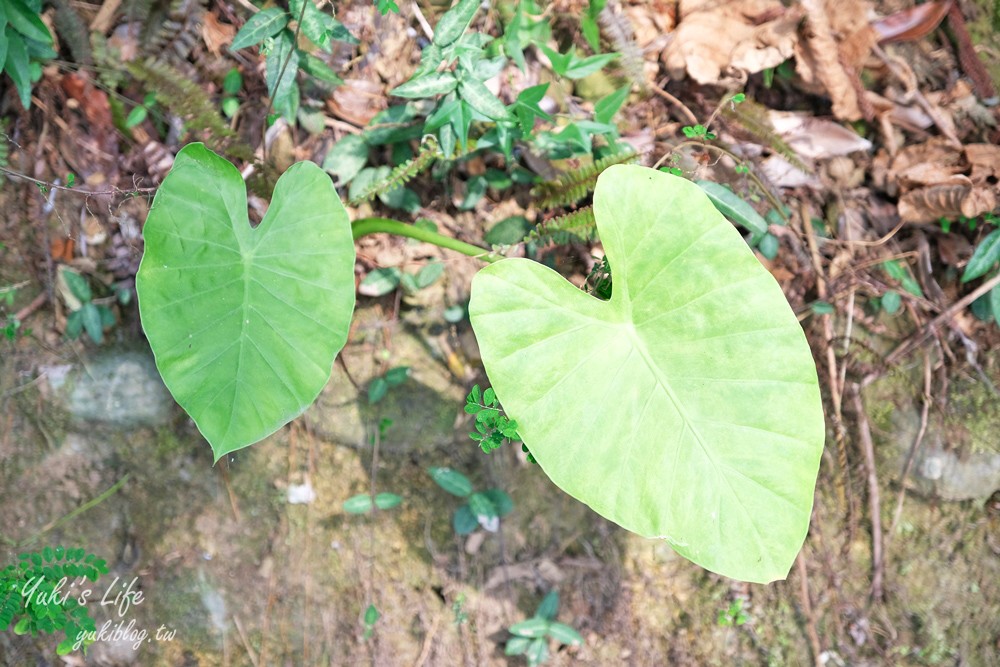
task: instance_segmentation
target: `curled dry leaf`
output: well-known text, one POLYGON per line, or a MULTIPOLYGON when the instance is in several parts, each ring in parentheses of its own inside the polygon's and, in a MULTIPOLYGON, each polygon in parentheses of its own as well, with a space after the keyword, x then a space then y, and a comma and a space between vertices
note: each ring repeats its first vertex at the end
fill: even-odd
POLYGON ((806 33, 796 46, 796 70, 806 84, 820 85, 833 103, 833 114, 841 120, 859 120, 864 116, 859 93, 863 88, 856 72, 875 41, 874 33, 865 19, 861 24, 858 19, 866 14, 869 5, 859 0, 843 2, 816 0, 802 0, 801 4, 806 13, 806 33), (841 35, 839 42, 835 35, 841 35))
POLYGON ((887 172, 885 190, 891 194, 900 192, 899 213, 904 222, 934 222, 942 218, 954 220, 960 216, 974 218, 995 210, 997 205, 997 179, 1000 174, 1000 147, 987 144, 971 144, 959 149, 952 146, 945 139, 938 137, 924 143, 903 148, 893 161, 887 172))
POLYGON ((950 0, 942 1, 935 0, 900 11, 872 22, 872 27, 878 38, 879 44, 908 41, 915 41, 927 36, 938 27, 948 13, 952 3, 950 0))
POLYGON ((742 0, 738 2, 717 3, 704 0, 681 1, 679 23, 671 41, 661 57, 672 78, 679 79, 689 76, 700 84, 729 83, 743 79, 747 75, 777 66, 792 56, 798 38, 796 28, 803 14, 798 8, 786 8, 776 0, 742 0))
POLYGON ((364 127, 380 111, 387 107, 382 84, 368 79, 345 79, 344 84, 334 89, 332 97, 327 100, 327 105, 332 114, 358 127, 364 127))
POLYGON ((221 23, 215 13, 211 12, 207 12, 202 16, 201 34, 206 46, 213 55, 220 55, 222 47, 227 46, 232 43, 237 28, 234 25, 221 23))

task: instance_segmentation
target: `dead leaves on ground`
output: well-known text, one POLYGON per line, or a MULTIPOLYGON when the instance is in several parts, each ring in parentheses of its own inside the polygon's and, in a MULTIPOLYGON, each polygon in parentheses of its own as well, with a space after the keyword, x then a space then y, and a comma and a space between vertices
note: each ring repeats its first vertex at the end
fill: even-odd
POLYGON ((998 180, 1000 176, 1000 146, 988 144, 968 144, 958 149, 942 138, 935 138, 923 143, 905 147, 890 161, 885 155, 876 158, 876 180, 890 194, 899 196, 899 215, 903 221, 911 223, 931 223, 943 219, 954 220, 960 217, 975 218, 996 209, 998 198, 998 180))

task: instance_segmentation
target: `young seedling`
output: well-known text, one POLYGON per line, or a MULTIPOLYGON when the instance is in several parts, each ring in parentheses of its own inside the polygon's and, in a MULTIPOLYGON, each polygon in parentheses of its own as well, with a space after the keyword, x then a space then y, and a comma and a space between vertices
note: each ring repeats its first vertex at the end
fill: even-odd
POLYGON ((445 491, 461 498, 467 499, 466 503, 457 508, 453 516, 453 527, 457 535, 468 535, 480 527, 489 532, 496 532, 499 527, 500 519, 508 515, 513 509, 513 501, 507 493, 499 489, 490 489, 480 492, 474 492, 472 484, 467 477, 458 472, 446 467, 432 467, 428 471, 434 481, 445 491))
POLYGON ((114 314, 106 305, 93 303, 93 294, 89 281, 79 273, 61 266, 60 274, 69 289, 70 294, 78 300, 80 306, 68 314, 66 325, 66 336, 70 339, 75 341, 84 330, 96 344, 102 344, 104 329, 113 326, 115 322, 114 314))
POLYGON ((477 383, 466 397, 465 413, 475 416, 475 424, 476 432, 469 433, 469 437, 478 443, 484 453, 488 453, 511 441, 521 441, 517 431, 517 422, 508 418, 504 413, 493 389, 489 387, 482 391, 477 383))
POLYGON ((371 406, 381 401, 387 394, 389 389, 403 384, 408 378, 410 374, 410 367, 406 366, 397 366, 389 369, 384 376, 374 378, 369 385, 368 392, 368 401, 371 406))
POLYGON ((549 640, 555 640, 559 645, 579 646, 584 643, 583 637, 571 626, 555 621, 558 610, 559 600, 557 591, 551 590, 543 599, 532 618, 512 625, 508 630, 513 636, 506 641, 505 656, 525 655, 530 666, 541 665, 549 659, 549 640))

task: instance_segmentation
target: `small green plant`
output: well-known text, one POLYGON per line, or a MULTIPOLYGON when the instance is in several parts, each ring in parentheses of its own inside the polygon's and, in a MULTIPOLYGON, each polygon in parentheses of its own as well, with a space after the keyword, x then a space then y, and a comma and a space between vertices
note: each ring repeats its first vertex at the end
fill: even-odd
POLYGON ((456 626, 460 626, 468 622, 469 615, 464 609, 464 605, 466 601, 466 597, 464 593, 462 593, 452 602, 453 624, 456 626))
POLYGON ((683 134, 690 139, 695 139, 712 140, 716 138, 716 135, 708 130, 705 126, 698 124, 693 126, 684 126, 682 129, 683 134))
POLYGON ((428 471, 434 481, 444 490, 451 494, 468 500, 456 510, 453 516, 453 527, 457 535, 468 535, 480 527, 489 532, 497 532, 500 520, 513 510, 513 501, 507 493, 499 489, 490 489, 480 492, 474 492, 472 484, 467 477, 449 467, 432 467, 428 471))
POLYGON ((380 613, 373 603, 366 608, 363 620, 364 628, 363 639, 366 641, 370 639, 374 634, 375 626, 381 615, 380 613))
MULTIPOLYGON (((3 326, 1 329, 5 338, 10 341, 15 340, 21 327, 21 322, 12 311, 18 290, 27 283, 21 283, 0 287, 0 315, 4 316, 0 322, 3 326)), ((2 244, 0 244, 0 249, 2 249, 2 244)))
POLYGON ((731 602, 727 608, 719 611, 717 618, 717 625, 724 627, 739 627, 749 622, 750 618, 745 608, 745 600, 742 598, 737 598, 731 602))
POLYGON ((223 81, 223 88, 224 96, 221 101, 221 107, 223 112, 227 118, 233 118, 239 108, 240 104, 239 99, 236 97, 243 87, 243 77, 238 68, 232 68, 227 73, 223 81))
MULTIPOLYGON (((897 283, 907 292, 918 298, 923 298, 923 291, 907 266, 898 260, 889 260, 882 263, 882 267, 885 272, 893 281, 897 283)), ((879 297, 874 300, 873 305, 892 316, 899 311, 902 305, 902 296, 897 289, 888 289, 879 297)))
POLYGON ((396 267, 384 267, 373 270, 362 280, 359 286, 359 293, 365 296, 376 297, 383 296, 392 292, 401 287, 410 295, 430 286, 440 278, 444 271, 444 264, 434 260, 424 265, 415 273, 405 272, 396 267))
POLYGON ((504 413, 493 389, 489 387, 482 391, 477 383, 466 397, 465 413, 475 416, 475 424, 476 432, 469 433, 469 437, 474 441, 478 442, 483 452, 488 453, 511 441, 520 441, 520 437, 517 433, 517 422, 508 418, 504 413))
POLYGON ((510 656, 524 655, 531 666, 543 664, 548 660, 550 654, 549 647, 550 639, 561 645, 579 646, 584 643, 583 638, 572 626, 555 621, 558 612, 559 600, 557 591, 552 590, 543 598, 533 617, 510 626, 508 630, 513 636, 506 641, 505 655, 510 656))
MULTIPOLYGON (((985 214, 982 219, 982 223, 994 226, 996 228, 979 241, 966 267, 961 279, 961 283, 966 283, 981 277, 989 275, 995 275, 995 268, 1000 260, 1000 218, 992 214, 985 214)), ((972 304, 972 310, 980 319, 987 320, 991 319, 1000 325, 1000 284, 972 304)))
POLYGON ((156 104, 156 93, 147 93, 144 97, 142 103, 133 108, 126 118, 124 125, 126 129, 131 129, 144 122, 148 116, 152 107, 156 104))
POLYGON ((290 0, 288 12, 279 7, 267 8, 253 15, 236 34, 230 47, 233 51, 257 45, 265 55, 265 76, 273 108, 290 121, 294 121, 299 112, 300 92, 296 77, 300 69, 321 83, 336 86, 343 82, 324 60, 303 49, 296 41, 297 34, 301 34, 322 51, 331 53, 333 40, 354 44, 359 43, 334 16, 319 9, 312 0, 290 0))
MULTIPOLYGON (((372 511, 373 507, 372 499, 369 494, 358 494, 345 501, 342 506, 347 513, 354 514, 366 514, 372 511)), ((402 497, 396 494, 384 492, 376 495, 374 501, 374 506, 381 510, 387 510, 396 507, 402 503, 402 497)))
POLYGON ((108 306, 102 303, 94 303, 91 285, 87 279, 75 271, 65 268, 59 272, 68 286, 70 292, 79 302, 79 308, 74 309, 67 317, 66 328, 66 336, 71 340, 76 340, 84 330, 94 343, 101 344, 103 340, 104 330, 116 324, 114 314, 108 306))
POLYGON ((85 580, 95 584, 99 577, 109 571, 105 562, 81 548, 69 549, 59 546, 54 548, 46 547, 39 552, 19 554, 19 564, 6 566, 0 573, 0 631, 5 631, 13 624, 14 632, 19 635, 30 633, 33 637, 40 632, 48 634, 63 632, 66 638, 57 647, 58 655, 66 655, 72 651, 92 643, 96 627, 83 603, 89 596, 90 590, 73 591, 76 585, 85 580))
POLYGON ((550 84, 544 83, 522 90, 512 104, 506 106, 486 85, 512 61, 524 69, 523 49, 531 44, 550 54, 556 73, 575 79, 602 67, 615 57, 609 53, 581 59, 573 52, 561 55, 545 46, 549 35, 545 21, 532 22, 526 17, 535 11, 533 3, 521 2, 500 39, 469 29, 481 5, 477 0, 460 0, 438 21, 432 42, 423 49, 420 65, 410 79, 392 90, 391 94, 408 101, 377 114, 361 134, 343 137, 329 152, 322 166, 343 185, 349 185, 349 202, 355 206, 376 196, 387 206, 412 214, 420 210, 420 198, 404 184, 432 166, 438 178, 463 158, 475 153, 503 158, 504 169, 491 168, 484 174, 471 175, 461 186, 466 194, 458 209, 469 210, 490 190, 501 191, 517 183, 533 182, 534 176, 517 165, 514 146, 530 143, 534 151, 554 159, 571 157, 600 159, 607 152, 618 152, 613 145, 619 135, 612 119, 629 93, 627 86, 596 102, 593 120, 574 119, 557 130, 536 129, 537 122, 554 123, 555 119, 540 106, 550 84), (374 150, 389 145, 393 166, 367 166, 374 150), (422 143, 415 156, 411 144, 417 138, 422 143))
POLYGON ((409 377, 410 373, 410 367, 406 366, 399 366, 391 368, 382 376, 374 378, 369 385, 368 390, 368 399, 370 406, 379 402, 387 395, 389 389, 403 384, 409 377))
POLYGON ((23 108, 30 108, 32 84, 41 78, 41 62, 54 58, 58 55, 52 49, 53 39, 49 30, 41 19, 42 0, 3 0, 0 10, 0 62, 4 71, 14 84, 23 108))

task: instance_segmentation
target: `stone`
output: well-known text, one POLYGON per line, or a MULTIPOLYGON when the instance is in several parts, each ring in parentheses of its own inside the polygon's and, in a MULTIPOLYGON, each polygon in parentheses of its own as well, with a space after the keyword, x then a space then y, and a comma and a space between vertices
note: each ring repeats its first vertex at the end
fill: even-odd
POLYGON ((123 430, 144 426, 157 426, 165 424, 171 418, 174 403, 157 370, 152 356, 147 352, 132 350, 111 350, 99 353, 82 364, 75 365, 62 379, 58 373, 48 379, 57 399, 75 420, 90 423, 101 423, 123 430))

